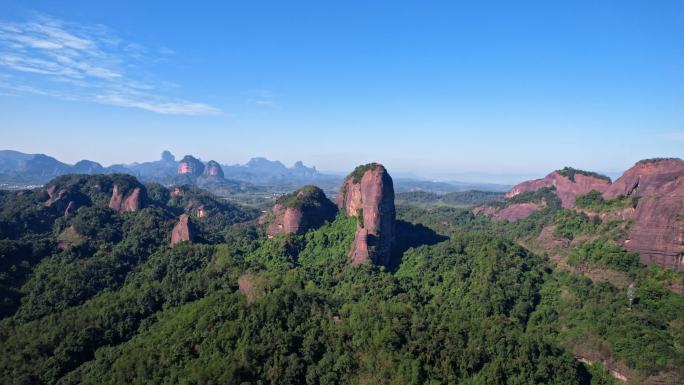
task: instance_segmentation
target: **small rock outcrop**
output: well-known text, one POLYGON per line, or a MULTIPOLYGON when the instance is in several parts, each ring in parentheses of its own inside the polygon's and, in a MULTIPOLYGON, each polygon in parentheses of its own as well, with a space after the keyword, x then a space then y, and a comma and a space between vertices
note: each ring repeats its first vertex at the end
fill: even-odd
POLYGON ((604 192, 611 186, 611 182, 609 178, 595 173, 578 170, 567 167, 553 172, 541 179, 532 180, 523 182, 513 187, 504 197, 511 198, 524 192, 535 191, 545 187, 555 187, 557 195, 560 199, 564 208, 573 208, 577 196, 588 193, 593 190, 604 192))
POLYGON ((199 160, 190 155, 186 155, 179 163, 178 168, 178 175, 188 175, 192 177, 198 177, 202 175, 205 167, 203 163, 199 160))
POLYGON ((383 166, 376 163, 372 163, 358 167, 349 175, 345 179, 339 191, 337 198, 337 206, 349 216, 357 217, 357 224, 356 235, 350 251, 353 265, 359 265, 369 261, 387 266, 390 262, 392 249, 395 239, 395 220, 394 191, 392 179, 383 166))
POLYGON ((133 188, 130 192, 125 195, 121 190, 118 185, 114 184, 108 207, 120 213, 125 212, 133 212, 139 210, 142 205, 142 191, 140 187, 133 188))
POLYGON ((223 179, 224 177, 224 173, 222 168, 218 162, 211 160, 206 165, 203 174, 203 176, 212 178, 216 178, 223 179))
POLYGON ((191 223, 190 218, 188 214, 182 214, 180 217, 178 222, 175 226, 172 231, 170 244, 174 245, 180 242, 187 241, 193 242, 195 233, 191 223))
POLYGON ((320 188, 312 185, 308 185, 292 193, 279 198, 271 210, 263 215, 259 220, 261 224, 268 223, 267 234, 270 236, 281 233, 294 234, 301 234, 310 229, 316 228, 320 226, 326 221, 332 221, 335 217, 337 210, 336 206, 328 199, 320 188))

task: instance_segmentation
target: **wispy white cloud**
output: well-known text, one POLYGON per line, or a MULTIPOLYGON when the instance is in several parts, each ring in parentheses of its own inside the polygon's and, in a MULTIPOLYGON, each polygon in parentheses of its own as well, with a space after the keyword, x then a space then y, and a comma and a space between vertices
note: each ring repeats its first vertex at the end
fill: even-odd
MULTIPOLYGON (((158 80, 150 81, 140 68, 148 62, 154 62, 147 48, 137 43, 124 41, 103 25, 85 25, 70 23, 44 16, 40 16, 25 22, 0 22, 0 76, 0 88, 13 94, 26 93, 44 95, 73 100, 94 101, 99 103, 139 109, 162 114, 189 115, 210 115, 222 113, 219 109, 204 103, 177 99, 167 96, 170 82, 158 80)), ((172 56, 175 52, 165 47, 152 50, 158 55, 172 56)))
POLYGON ((97 100, 102 103, 125 107, 137 108, 163 114, 186 115, 211 115, 220 113, 220 109, 201 103, 197 103, 186 101, 176 101, 172 102, 164 101, 145 101, 139 98, 132 97, 128 94, 122 94, 110 93, 106 94, 97 95, 97 100))

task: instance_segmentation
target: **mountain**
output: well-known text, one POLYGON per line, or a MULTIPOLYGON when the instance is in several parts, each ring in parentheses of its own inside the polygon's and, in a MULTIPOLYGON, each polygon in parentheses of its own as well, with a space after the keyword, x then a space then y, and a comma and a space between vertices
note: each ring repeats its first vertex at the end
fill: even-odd
POLYGON ((9 183, 43 183, 57 176, 70 172, 72 166, 66 164, 44 154, 26 154, 14 151, 6 150, 0 151, 0 182, 9 183))
MULTIPOLYGON (((15 191, 0 190, 0 378, 2 383, 45 384, 198 383, 358 384, 449 383, 492 384, 615 384, 617 380, 638 384, 679 384, 684 374, 681 342, 684 319, 684 272, 639 264, 639 255, 614 242, 628 222, 609 219, 628 211, 638 195, 660 217, 659 201, 672 208, 679 190, 678 163, 668 161, 638 166, 616 182, 616 198, 595 191, 577 196, 574 208, 565 208, 551 186, 520 193, 494 205, 506 206, 526 202, 545 202, 547 207, 515 222, 499 221, 449 206, 395 208, 392 178, 380 164, 358 166, 340 185, 336 207, 318 187, 308 185, 280 198, 268 213, 236 205, 192 185, 166 187, 158 183, 145 183, 130 175, 64 175, 39 188, 15 191), (580 210, 598 213, 596 221, 580 210)), ((215 180, 216 176, 199 175, 196 180, 215 180)))
POLYGON ((608 177, 599 174, 567 167, 553 172, 541 179, 527 181, 513 187, 506 195, 507 201, 475 208, 474 213, 492 216, 495 220, 517 221, 528 217, 536 212, 560 207, 581 213, 592 220, 622 222, 625 231, 615 240, 631 251, 637 252, 644 264, 656 264, 676 269, 684 269, 684 182, 684 160, 671 158, 640 160, 613 183, 608 177))
POLYGON ((317 171, 315 167, 307 167, 300 161, 296 162, 293 166, 289 168, 279 161, 272 161, 262 157, 251 158, 245 165, 222 165, 226 178, 249 182, 258 185, 282 185, 294 187, 314 183, 329 191, 332 187, 337 185, 341 179, 340 177, 331 175, 323 174, 317 171))
MULTIPOLYGON (((179 161, 168 151, 163 151, 159 160, 141 163, 117 164, 105 167, 94 161, 82 160, 72 166, 45 155, 39 154, 26 154, 14 151, 6 150, 0 152, 0 183, 11 186, 40 185, 58 176, 71 173, 84 174, 101 174, 126 173, 134 176, 143 181, 153 181, 167 185, 194 184, 220 195, 230 195, 238 193, 257 193, 269 192, 277 194, 294 191, 302 185, 315 184, 331 196, 336 196, 339 185, 344 180, 344 175, 322 173, 314 167, 308 167, 298 160, 291 168, 278 161, 274 161, 261 157, 252 158, 246 164, 222 165, 212 160, 206 163, 191 155, 187 155, 179 161), (215 178, 201 178, 210 176, 215 178)), ((511 186, 497 184, 458 182, 437 182, 414 178, 399 178, 394 181, 394 188, 398 192, 426 191, 441 194, 471 190, 494 191, 507 191, 511 186)))

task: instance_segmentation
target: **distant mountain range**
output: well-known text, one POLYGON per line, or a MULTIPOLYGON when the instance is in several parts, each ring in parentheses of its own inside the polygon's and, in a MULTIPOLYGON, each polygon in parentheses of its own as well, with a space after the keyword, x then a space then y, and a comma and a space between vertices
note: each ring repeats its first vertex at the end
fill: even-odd
MULTIPOLYGON (((168 151, 163 151, 159 160, 141 163, 117 164, 106 167, 95 161, 83 160, 71 165, 44 154, 30 154, 9 150, 0 150, 0 187, 7 188, 41 185, 58 176, 69 174, 104 174, 123 173, 132 175, 145 182, 157 182, 168 185, 193 184, 210 190, 221 195, 242 192, 290 191, 306 184, 316 184, 329 193, 335 193, 344 176, 321 173, 314 167, 309 167, 298 161, 291 167, 287 167, 281 162, 259 157, 253 158, 244 164, 221 165, 214 161, 203 162, 189 154, 179 161, 168 151)), ((395 188, 396 192, 428 191, 442 194, 452 192, 471 190, 498 191, 507 191, 511 186, 495 184, 459 182, 439 182, 417 179, 404 178, 395 180, 395 188)))

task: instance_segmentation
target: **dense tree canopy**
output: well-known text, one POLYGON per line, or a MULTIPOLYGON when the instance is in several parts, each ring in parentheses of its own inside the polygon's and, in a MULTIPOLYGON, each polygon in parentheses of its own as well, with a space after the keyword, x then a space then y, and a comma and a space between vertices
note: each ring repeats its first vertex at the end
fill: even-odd
POLYGON ((665 383, 676 384, 684 366, 684 299, 670 289, 684 283, 681 273, 639 265, 638 258, 611 241, 629 224, 599 220, 561 208, 551 189, 517 197, 517 201, 546 199, 549 207, 515 223, 499 222, 451 207, 399 206, 394 261, 389 267, 349 265, 349 252, 357 222, 340 213, 336 219, 302 235, 265 236, 264 228, 253 220, 257 213, 189 187, 174 195, 161 185, 147 185, 148 202, 143 209, 125 214, 110 210, 95 185, 105 180, 81 180, 72 175, 64 182, 72 196, 82 196, 84 204, 71 214, 44 204, 47 198, 42 191, 1 192, 0 287, 2 298, 0 328, 0 382, 10 384, 219 384, 612 384, 615 380, 599 362, 614 365, 639 383, 656 374, 665 383), (199 226, 198 242, 168 246, 171 229, 182 212, 189 213, 199 226), (561 270, 548 255, 530 251, 549 227, 567 252, 567 268, 561 270), (581 271, 600 271, 619 276, 635 284, 636 298, 630 311, 623 285, 584 277, 581 271), (584 365, 576 357, 591 358, 596 364, 584 365))

